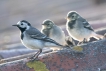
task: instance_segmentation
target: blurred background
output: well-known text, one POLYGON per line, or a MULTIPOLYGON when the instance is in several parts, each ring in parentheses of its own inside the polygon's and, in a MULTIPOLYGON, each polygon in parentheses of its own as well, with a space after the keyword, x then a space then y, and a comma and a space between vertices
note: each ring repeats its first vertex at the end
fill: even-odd
MULTIPOLYGON (((21 44, 19 31, 18 28, 11 26, 19 21, 24 19, 25 20, 29 21, 32 25, 40 30, 41 28, 42 21, 46 19, 50 19, 54 21, 55 23, 63 28, 65 27, 66 20, 65 19, 66 16, 68 12, 72 10, 76 11, 82 16, 90 22, 90 24, 94 24, 91 22, 95 21, 102 20, 103 23, 98 25, 106 26, 106 0, 0 0, 0 34, 1 32, 0 37, 0 49, 3 50, 19 49, 24 48, 25 50, 25 47, 21 44)), ((96 27, 94 26, 93 26, 94 28, 96 27)))

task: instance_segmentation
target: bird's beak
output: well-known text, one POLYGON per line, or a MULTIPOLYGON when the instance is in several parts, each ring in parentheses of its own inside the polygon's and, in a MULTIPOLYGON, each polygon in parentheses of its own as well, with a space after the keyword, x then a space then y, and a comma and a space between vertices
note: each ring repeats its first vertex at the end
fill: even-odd
POLYGON ((44 23, 41 25, 46 25, 44 23))
POLYGON ((72 20, 67 17, 64 18, 68 21, 69 21, 72 20))
POLYGON ((71 21, 71 19, 67 17, 67 21, 71 21))
POLYGON ((18 26, 16 23, 15 25, 11 25, 14 26, 18 26))

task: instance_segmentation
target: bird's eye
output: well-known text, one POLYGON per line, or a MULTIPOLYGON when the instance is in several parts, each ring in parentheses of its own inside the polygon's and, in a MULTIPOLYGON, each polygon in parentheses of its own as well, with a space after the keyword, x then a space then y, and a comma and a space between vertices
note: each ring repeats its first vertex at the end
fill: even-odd
POLYGON ((48 23, 47 26, 49 25, 48 23))
POLYGON ((23 25, 23 23, 20 24, 23 25))
POLYGON ((71 17, 74 18, 74 16, 71 17))

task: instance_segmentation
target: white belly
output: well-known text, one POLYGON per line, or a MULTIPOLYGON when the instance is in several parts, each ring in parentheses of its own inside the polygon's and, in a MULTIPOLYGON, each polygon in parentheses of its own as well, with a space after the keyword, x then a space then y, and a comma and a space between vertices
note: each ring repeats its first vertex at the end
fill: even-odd
POLYGON ((40 49, 41 48, 42 49, 43 48, 43 44, 40 40, 32 39, 26 39, 25 36, 23 40, 20 41, 24 44, 23 45, 27 47, 27 48, 34 49, 40 49))
POLYGON ((74 39, 78 41, 83 41, 85 37, 87 40, 89 40, 90 36, 92 31, 85 29, 72 29, 72 31, 69 27, 67 30, 70 36, 74 39))

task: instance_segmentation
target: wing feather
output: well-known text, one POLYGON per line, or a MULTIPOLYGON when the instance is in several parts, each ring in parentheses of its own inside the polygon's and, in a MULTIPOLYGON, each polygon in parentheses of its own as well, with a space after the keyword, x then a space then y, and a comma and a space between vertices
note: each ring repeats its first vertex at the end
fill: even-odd
POLYGON ((94 31, 92 27, 85 19, 81 18, 80 21, 82 21, 84 26, 84 28, 94 31))
POLYGON ((60 46, 63 46, 61 45, 52 39, 51 39, 45 35, 40 32, 40 31, 35 28, 32 27, 28 30, 26 30, 27 34, 29 34, 31 38, 32 38, 44 41, 53 43, 60 46))

